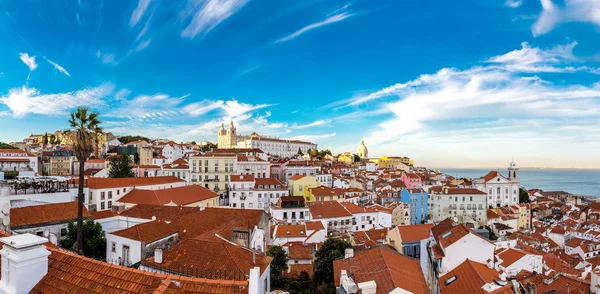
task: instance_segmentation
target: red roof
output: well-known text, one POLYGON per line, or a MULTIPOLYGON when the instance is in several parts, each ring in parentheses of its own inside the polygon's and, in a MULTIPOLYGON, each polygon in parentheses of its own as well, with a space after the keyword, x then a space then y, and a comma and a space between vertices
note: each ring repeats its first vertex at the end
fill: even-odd
POLYGON ((166 205, 170 203, 177 205, 187 205, 214 198, 219 196, 218 194, 203 187, 198 185, 186 186, 155 190, 145 190, 135 189, 119 199, 118 202, 132 204, 166 205))
POLYGON ((431 228, 435 225, 431 224, 421 224, 417 225, 398 226, 397 228, 400 234, 402 242, 406 242, 408 243, 415 242, 427 239, 430 236, 431 228))
MULTIPOLYGON (((51 223, 62 223, 77 219, 77 213, 78 211, 77 202, 67 202, 65 203, 60 203, 40 205, 30 206, 18 208, 12 208, 10 211, 10 224, 13 229, 18 227, 39 225, 51 223)), ((83 218, 91 217, 91 216, 84 205, 83 210, 83 218)))
POLYGON ((446 190, 446 194, 471 194, 486 195, 486 193, 481 191, 477 189, 471 188, 449 188, 446 190))
POLYGON ((315 201, 309 203, 309 208, 313 219, 317 219, 339 217, 349 217, 353 215, 346 210, 342 204, 337 201, 315 201))
POLYGON ((102 189, 124 187, 134 187, 143 186, 158 185, 174 183, 180 183, 185 181, 177 177, 173 176, 162 176, 160 177, 147 177, 125 178, 89 178, 87 181, 89 188, 94 189, 102 189))
POLYGON ((346 259, 338 259, 334 261, 334 278, 336 287, 340 285, 340 275, 342 269, 352 273, 355 284, 370 281, 375 281, 378 293, 388 293, 398 287, 413 293, 429 293, 429 291, 419 261, 405 256, 386 247, 380 245, 365 250, 356 252, 354 257, 346 259))
POLYGON ((293 181, 298 180, 303 178, 306 176, 297 174, 289 178, 291 180, 295 180, 293 181))
POLYGON ((308 221, 304 223, 306 224, 305 225, 307 230, 323 230, 325 229, 322 223, 323 222, 317 221, 308 221))
POLYGON ((256 178, 255 181, 255 187, 257 190, 259 186, 263 186, 264 190, 265 189, 269 188, 266 186, 272 186, 276 187, 278 186, 281 188, 285 188, 285 187, 278 179, 274 178, 256 178))
POLYGON ((26 158, 0 158, 0 162, 30 162, 30 160, 26 158))
POLYGON ((250 269, 256 266, 260 267, 262 273, 270 265, 272 258, 268 256, 258 253, 254 254, 255 262, 253 262, 253 255, 252 251, 214 235, 209 238, 203 239, 198 238, 185 240, 178 243, 163 251, 163 260, 162 264, 155 264, 153 256, 142 261, 143 265, 171 271, 176 273, 187 274, 191 272, 215 272, 220 271, 226 278, 229 273, 228 279, 242 280, 246 280, 250 269), (245 273, 240 276, 236 273, 245 273))
POLYGON ((494 269, 489 269, 486 265, 468 259, 462 263, 451 271, 438 278, 438 283, 440 288, 440 292, 446 294, 484 293, 488 293, 481 288, 486 284, 495 282, 494 281, 499 279, 499 272, 494 269), (456 277, 454 281, 450 282, 452 277, 456 277))
POLYGON ((498 176, 498 172, 496 171, 491 171, 482 178, 484 179, 486 183, 487 182, 498 176))
POLYGON ((272 237, 306 237, 306 229, 304 225, 280 225, 275 227, 274 236, 272 237))
POLYGON ((177 223, 168 223, 161 221, 152 221, 150 222, 142 223, 128 228, 110 233, 114 235, 129 239, 144 242, 147 244, 169 236, 175 234, 180 230, 175 224, 177 223))
POLYGON ((255 180, 254 175, 248 174, 250 175, 230 175, 230 182, 254 182, 255 180))

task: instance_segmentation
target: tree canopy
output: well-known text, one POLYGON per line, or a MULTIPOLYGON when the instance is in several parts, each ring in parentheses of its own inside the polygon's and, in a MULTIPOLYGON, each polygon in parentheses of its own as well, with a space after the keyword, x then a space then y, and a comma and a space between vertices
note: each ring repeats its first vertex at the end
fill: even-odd
MULTIPOLYGON (((100 223, 98 223, 91 219, 86 219, 83 224, 83 239, 84 243, 83 248, 83 254, 88 257, 98 259, 106 259, 106 239, 105 234, 100 223)), ((60 246, 70 250, 75 250, 75 247, 77 239, 77 230, 73 221, 69 221, 67 229, 67 234, 66 238, 60 241, 60 246)))
POLYGON ((352 247, 350 243, 340 239, 328 238, 315 254, 315 269, 314 279, 317 284, 326 284, 333 287, 334 276, 333 261, 338 258, 344 257, 345 249, 352 247))
POLYGON ((122 136, 118 138, 119 142, 120 142, 123 144, 128 144, 126 143, 142 140, 149 142, 150 140, 149 138, 142 136, 137 135, 133 136, 131 135, 127 135, 129 136, 122 136))
POLYGON ((528 203, 530 202, 529 197, 529 193, 524 188, 520 188, 519 193, 519 203, 528 203))
POLYGON ((288 270, 288 266, 287 263, 289 259, 287 252, 283 250, 282 246, 273 246, 268 249, 267 255, 273 257, 271 264, 271 285, 275 288, 280 287, 284 285, 284 280, 282 276, 283 272, 288 270))
POLYGON ((109 166, 109 178, 128 178, 135 177, 135 175, 132 171, 132 161, 130 157, 126 155, 119 155, 121 156, 116 156, 110 159, 109 166))
POLYGON ((200 151, 205 152, 209 152, 211 149, 218 148, 217 144, 214 144, 209 142, 209 143, 206 144, 201 146, 200 149, 200 151))
POLYGON ((304 155, 300 147, 299 146, 297 154, 301 156, 303 156, 304 155))
POLYGON ((18 148, 3 142, 0 142, 0 149, 18 149, 18 148))

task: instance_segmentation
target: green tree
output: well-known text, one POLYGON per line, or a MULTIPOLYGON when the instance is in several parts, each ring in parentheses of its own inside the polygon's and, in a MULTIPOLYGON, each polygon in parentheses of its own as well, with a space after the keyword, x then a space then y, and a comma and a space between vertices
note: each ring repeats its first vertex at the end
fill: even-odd
POLYGON ((276 288, 284 286, 284 280, 282 276, 283 272, 288 270, 288 265, 287 265, 289 258, 287 252, 283 250, 282 246, 273 246, 268 249, 267 255, 272 257, 273 259, 271 263, 271 285, 276 288))
POLYGON ((132 161, 129 156, 125 155, 119 155, 121 156, 116 156, 110 159, 109 164, 109 178, 131 178, 136 176, 132 170, 132 161))
POLYGON ((497 240, 498 239, 497 237, 493 231, 490 226, 485 226, 484 228, 488 230, 489 234, 489 239, 493 241, 497 240))
POLYGON ((48 144, 48 135, 46 132, 43 138, 43 144, 46 145, 48 144))
POLYGON ((197 142, 195 141, 191 141, 192 146, 193 145, 197 145, 197 142))
POLYGON ((213 149, 217 148, 217 145, 212 143, 208 143, 206 144, 201 146, 200 150, 203 152, 208 152, 212 150, 213 149))
POLYGON ((319 153, 317 157, 318 159, 322 159, 326 157, 327 155, 331 156, 332 154, 332 152, 328 149, 324 150, 319 151, 319 153))
POLYGON ((308 152, 308 154, 311 158, 315 158, 317 157, 319 153, 318 154, 318 150, 314 149, 315 150, 308 150, 307 154, 308 152))
MULTIPOLYGON (((106 239, 105 234, 100 223, 98 223, 91 219, 88 219, 83 222, 83 234, 84 238, 83 251, 84 256, 97 259, 106 259, 106 239)), ((69 221, 67 229, 67 237, 60 241, 60 246, 67 249, 74 250, 77 240, 77 230, 73 221, 69 221)))
POLYGON ((522 188, 520 188, 519 193, 519 203, 528 203, 530 202, 529 195, 528 191, 526 189, 522 188))
POLYGON ((328 238, 323 244, 320 249, 315 252, 315 269, 314 280, 320 287, 326 285, 330 290, 333 286, 334 277, 333 260, 344 257, 345 249, 352 247, 350 243, 340 239, 328 238))
POLYGON ((130 142, 143 140, 148 142, 150 141, 149 138, 142 136, 137 135, 135 136, 131 136, 127 135, 129 136, 122 136, 118 138, 119 142, 123 143, 121 144, 126 144, 130 142))
POLYGON ((304 155, 300 147, 299 148, 297 154, 301 156, 303 156, 304 155))
POLYGON ((0 142, 0 149, 18 149, 18 148, 3 142, 0 142))
POLYGON ((77 237, 77 251, 82 255, 83 245, 83 206, 84 196, 83 192, 84 184, 84 166, 85 162, 90 156, 98 144, 102 132, 101 123, 96 112, 89 112, 88 108, 84 107, 79 107, 76 112, 72 113, 69 122, 69 130, 65 133, 72 137, 73 147, 75 155, 79 162, 78 208, 77 237))

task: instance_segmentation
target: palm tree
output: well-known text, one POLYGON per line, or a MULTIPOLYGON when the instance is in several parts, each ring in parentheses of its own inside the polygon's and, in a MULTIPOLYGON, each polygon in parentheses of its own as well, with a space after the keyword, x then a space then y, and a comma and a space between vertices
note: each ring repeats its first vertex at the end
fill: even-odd
POLYGON ((71 117, 69 121, 70 127, 67 133, 72 137, 73 147, 74 152, 79 164, 78 206, 77 231, 77 250, 79 254, 83 254, 83 208, 84 196, 83 192, 84 186, 84 163, 90 156, 98 144, 99 137, 103 134, 97 112, 89 112, 89 109, 85 107, 79 107, 76 112, 71 113, 71 117))

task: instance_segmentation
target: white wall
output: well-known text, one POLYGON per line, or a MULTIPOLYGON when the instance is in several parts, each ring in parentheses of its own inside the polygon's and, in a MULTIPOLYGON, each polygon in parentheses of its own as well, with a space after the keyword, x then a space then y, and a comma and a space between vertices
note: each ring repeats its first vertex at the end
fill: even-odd
POLYGON ((474 233, 470 233, 448 247, 444 249, 445 258, 442 258, 442 265, 439 273, 446 273, 454 269, 468 258, 474 261, 486 264, 488 259, 494 259, 494 248, 496 247, 480 237, 474 235, 474 233))
POLYGON ((134 226, 138 224, 147 222, 152 221, 146 219, 136 218, 121 216, 116 216, 112 217, 94 220, 102 225, 103 230, 107 233, 112 233, 112 232, 128 228, 134 226))
MULTIPOLYGON (((123 256, 123 246, 128 244, 129 248, 130 263, 133 264, 141 261, 141 256, 142 252, 141 249, 142 243, 139 241, 133 240, 107 233, 106 235, 107 243, 106 253, 108 262, 118 263, 118 258, 123 256), (113 241, 115 244, 115 252, 112 251, 112 245, 113 241)), ((122 260, 123 263, 127 261, 122 260)))

